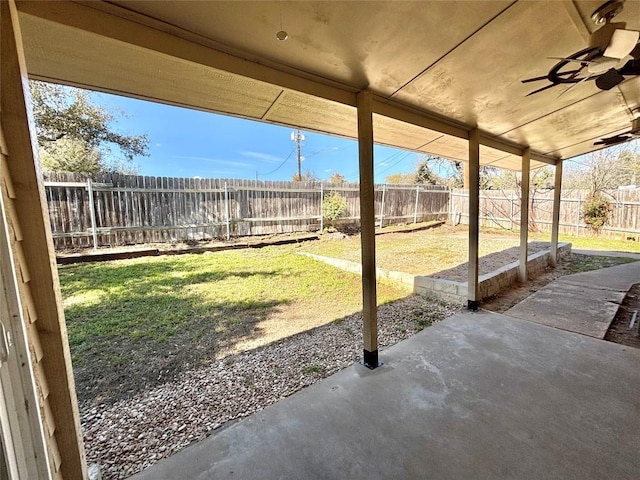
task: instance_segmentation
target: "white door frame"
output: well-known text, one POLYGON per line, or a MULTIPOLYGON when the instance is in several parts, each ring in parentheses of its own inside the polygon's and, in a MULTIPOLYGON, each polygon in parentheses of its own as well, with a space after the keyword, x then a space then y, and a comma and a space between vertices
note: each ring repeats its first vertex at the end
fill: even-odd
POLYGON ((33 375, 31 354, 28 347, 25 322, 23 317, 20 297, 18 293, 14 259, 9 244, 9 236, 4 201, 0 194, 0 430, 5 460, 10 480, 33 479, 51 479, 48 455, 37 391, 33 375))

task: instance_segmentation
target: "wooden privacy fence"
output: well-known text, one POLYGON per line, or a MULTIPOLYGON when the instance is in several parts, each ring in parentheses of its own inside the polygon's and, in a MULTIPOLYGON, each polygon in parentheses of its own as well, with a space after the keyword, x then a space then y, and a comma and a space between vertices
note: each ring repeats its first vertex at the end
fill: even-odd
MULTIPOLYGON (((282 182, 226 179, 176 178, 105 174, 90 178, 77 174, 55 172, 45 174, 45 187, 55 248, 194 241, 245 236, 322 230, 324 224, 322 198, 331 191, 337 191, 347 202, 347 212, 340 222, 358 224, 360 215, 359 185, 355 183, 337 185, 315 182, 282 182)), ((378 226, 446 218, 448 213, 449 189, 440 186, 390 185, 375 185, 375 208, 378 226)))
MULTIPOLYGON (((516 190, 486 190, 480 192, 480 226, 491 228, 503 228, 511 230, 520 228, 520 192, 516 190)), ((640 241, 640 189, 621 189, 605 192, 604 196, 609 199, 612 210, 611 220, 601 229, 608 235, 633 236, 640 241)), ((585 190, 562 190, 560 209, 559 231, 566 234, 579 235, 591 232, 590 226, 585 223, 583 217, 584 204, 589 193, 585 190)), ((534 192, 531 196, 529 216, 529 231, 551 231, 553 196, 552 191, 534 192)), ((450 210, 450 218, 457 223, 468 224, 468 191, 457 189, 451 191, 450 210)))

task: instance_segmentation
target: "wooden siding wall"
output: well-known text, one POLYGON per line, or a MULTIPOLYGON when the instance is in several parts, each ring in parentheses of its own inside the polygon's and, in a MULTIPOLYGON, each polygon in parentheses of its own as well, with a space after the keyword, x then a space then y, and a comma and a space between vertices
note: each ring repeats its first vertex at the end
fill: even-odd
MULTIPOLYGON (((605 197, 609 199, 612 207, 611 219, 603 229, 603 234, 623 238, 630 236, 640 240, 640 189, 606 191, 605 197)), ((520 229, 520 192, 515 190, 502 190, 498 191, 486 190, 481 192, 480 203, 481 226, 491 228, 520 229)), ((589 234, 591 230, 582 217, 588 192, 584 190, 568 190, 562 192, 560 211, 559 233, 578 235, 589 234)), ((529 231, 551 231, 553 191, 533 193, 529 218, 529 231)), ((451 193, 451 218, 456 222, 468 224, 468 191, 455 189, 451 193)))
MULTIPOLYGON (((179 242, 226 238, 228 227, 230 237, 311 231, 320 229, 321 195, 337 190, 349 205, 344 222, 357 224, 360 215, 358 183, 333 185, 314 182, 258 181, 251 180, 175 178, 108 174, 97 176, 92 180, 93 198, 98 246, 112 246, 125 244, 179 242)), ((45 177, 46 195, 49 208, 49 216, 56 248, 84 247, 93 246, 90 196, 87 189, 87 176, 67 173, 47 173, 45 177)), ((384 225, 413 222, 415 213, 417 222, 447 217, 450 192, 444 187, 429 187, 377 185, 376 190, 376 213, 379 221, 382 212, 384 225), (384 193, 384 210, 381 204, 384 193)))
MULTIPOLYGON (((33 121, 26 91, 27 77, 15 3, 4 1, 0 3, 0 117, 0 189, 9 231, 9 243, 19 296, 18 317, 11 320, 23 322, 30 352, 29 358, 20 358, 23 367, 32 369, 37 391, 38 405, 24 404, 28 412, 38 407, 42 422, 41 431, 21 432, 34 438, 42 436, 48 453, 49 472, 39 471, 33 479, 85 480, 87 472, 68 342, 50 229, 46 216, 45 193, 38 161, 34 156, 34 145, 31 137, 33 121)), ((47 454, 33 460, 39 464, 46 460, 47 454)))

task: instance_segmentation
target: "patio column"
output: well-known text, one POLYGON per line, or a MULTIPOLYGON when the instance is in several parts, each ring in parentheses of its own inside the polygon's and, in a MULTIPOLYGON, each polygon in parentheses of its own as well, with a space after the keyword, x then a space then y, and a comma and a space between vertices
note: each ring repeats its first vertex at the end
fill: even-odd
POLYGON ((521 197, 521 207, 520 230, 520 248, 519 259, 518 280, 522 283, 526 282, 528 277, 527 272, 528 242, 529 197, 530 171, 530 149, 528 147, 523 150, 522 158, 521 197))
MULTIPOLYGON (((86 463, 66 327, 63 310, 44 187, 31 126, 33 122, 19 21, 15 1, 0 1, 0 152, 0 186, 2 222, 6 222, 8 238, 0 240, 0 273, 3 277, 0 311, 2 322, 28 342, 29 348, 17 359, 22 386, 17 382, 11 387, 27 392, 37 388, 37 404, 29 400, 29 394, 17 411, 8 412, 11 416, 18 415, 29 423, 23 431, 12 430, 10 442, 22 436, 34 445, 40 457, 25 460, 34 464, 34 469, 21 478, 81 480, 86 478, 86 463)), ((8 361, 20 352, 15 350, 20 345, 8 343, 8 361)), ((15 452, 22 456, 28 452, 16 448, 15 452)))
POLYGON ((555 179, 553 205, 552 220, 550 263, 552 267, 557 267, 557 252, 558 244, 559 224, 561 197, 561 188, 563 168, 562 161, 559 159, 555 166, 555 179))
POLYGON ((479 163, 480 159, 479 146, 479 131, 475 129, 469 133, 469 160, 467 169, 469 186, 469 241, 468 280, 468 308, 474 311, 478 309, 479 305, 478 272, 478 255, 479 233, 479 163))
POLYGON ((378 365, 377 323, 376 267, 375 258, 375 228, 374 195, 373 133, 372 110, 372 93, 368 91, 361 91, 357 97, 358 141, 359 155, 360 193, 361 245, 362 280, 363 302, 363 362, 366 367, 374 370, 378 365))

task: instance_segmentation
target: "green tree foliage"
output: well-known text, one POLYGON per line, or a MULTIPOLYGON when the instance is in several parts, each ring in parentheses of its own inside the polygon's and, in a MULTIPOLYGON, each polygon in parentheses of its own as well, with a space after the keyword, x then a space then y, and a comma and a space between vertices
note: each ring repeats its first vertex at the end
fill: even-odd
POLYGON ((97 173, 107 171, 132 171, 130 163, 134 157, 148 155, 147 149, 149 140, 146 135, 126 135, 116 132, 113 128, 113 123, 122 113, 110 111, 92 102, 89 92, 79 89, 35 81, 30 81, 39 150, 45 169, 61 170, 86 173, 97 173), (122 157, 115 156, 110 149, 116 147, 122 157))
POLYGON ((336 191, 332 191, 323 197, 323 212, 324 220, 329 227, 333 227, 336 221, 344 216, 347 212, 347 201, 336 191))
POLYGON ((583 209, 583 217, 585 221, 591 228, 595 234, 599 234, 603 226, 609 221, 612 211, 612 206, 600 193, 596 193, 588 197, 583 209))
POLYGON ((414 183, 418 184, 429 185, 435 185, 444 183, 442 179, 436 174, 432 170, 429 163, 429 159, 426 159, 418 164, 417 173, 416 171, 414 183))

